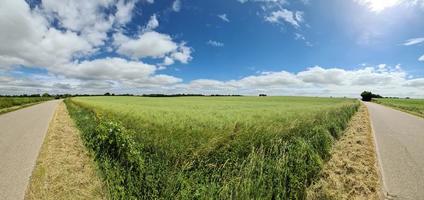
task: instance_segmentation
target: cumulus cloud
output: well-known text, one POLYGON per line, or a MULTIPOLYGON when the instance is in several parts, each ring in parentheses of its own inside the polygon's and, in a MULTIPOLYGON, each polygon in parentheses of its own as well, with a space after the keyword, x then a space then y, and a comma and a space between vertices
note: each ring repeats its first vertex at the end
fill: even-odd
POLYGON ((423 97, 424 95, 420 87, 424 87, 424 81, 422 78, 412 79, 408 79, 406 74, 399 66, 391 67, 383 65, 373 67, 369 66, 354 70, 347 70, 340 68, 325 68, 318 66, 311 67, 297 73, 293 73, 285 71, 269 72, 264 72, 257 75, 248 76, 237 80, 221 81, 209 79, 202 79, 194 80, 186 84, 179 84, 175 87, 182 91, 190 92, 217 93, 232 93, 251 94, 255 95, 263 92, 278 95, 291 95, 336 96, 347 96, 356 97, 364 90, 371 90, 389 96, 404 96, 423 97))
POLYGON ((424 54, 418 58, 418 60, 424 62, 424 54))
POLYGON ((155 14, 151 16, 150 19, 146 25, 144 29, 144 31, 150 31, 155 29, 159 26, 159 22, 157 18, 156 14, 155 14))
POLYGON ((92 46, 85 40, 72 31, 60 31, 54 28, 48 27, 48 21, 37 12, 31 11, 28 5, 23 1, 5 0, 0 3, 0 13, 2 13, 0 20, 0 48, 0 67, 7 67, 11 65, 37 65, 39 66, 52 65, 66 62, 78 54, 86 53, 92 51, 92 46))
POLYGON ((292 11, 282 8, 282 9, 275 11, 274 11, 269 15, 264 17, 267 22, 274 23, 281 23, 286 22, 292 25, 297 28, 299 28, 301 23, 303 22, 303 12, 297 11, 292 11))
POLYGON ((154 31, 151 31, 140 34, 137 38, 133 39, 121 34, 115 36, 115 43, 118 47, 117 52, 123 55, 136 58, 153 57, 162 57, 166 54, 170 52, 175 51, 178 47, 176 43, 172 41, 172 39, 169 35, 163 34, 154 31))
POLYGON ((145 57, 160 58, 168 57, 168 62, 166 63, 170 63, 169 59, 173 59, 185 64, 189 62, 192 58, 191 54, 192 52, 192 48, 188 47, 185 42, 178 43, 174 42, 171 36, 153 31, 146 31, 148 32, 143 32, 135 38, 131 38, 126 36, 121 33, 114 34, 114 44, 117 48, 117 53, 136 59, 145 58, 145 57))
POLYGON ((326 84, 331 84, 338 85, 342 84, 345 78, 343 77, 346 75, 346 71, 341 69, 335 68, 325 69, 318 66, 317 66, 310 68, 305 71, 299 72, 297 75, 301 80, 307 83, 326 84))
POLYGON ((73 78, 87 80, 128 80, 147 77, 152 75, 155 72, 156 68, 155 66, 143 63, 142 62, 130 61, 120 58, 111 58, 107 57, 109 58, 98 59, 90 61, 85 61, 67 64, 53 70, 69 78, 73 78))
POLYGON ((174 93, 235 94, 256 95, 261 92, 273 95, 343 96, 356 97, 364 90, 369 90, 387 96, 399 96, 424 97, 424 78, 412 78, 399 66, 392 67, 383 64, 376 66, 365 66, 352 70, 348 70, 340 68, 326 68, 318 66, 311 67, 296 73, 285 71, 277 71, 265 72, 236 79, 224 81, 211 79, 196 79, 186 83, 180 78, 158 73, 157 67, 140 62, 114 58, 107 58, 96 60, 73 63, 72 66, 64 67, 61 76, 46 75, 46 77, 15 80, 17 77, 7 76, 0 76, 0 82, 8 82, 7 86, 0 84, 0 92, 23 91, 54 91, 52 90, 100 93, 106 91, 116 91, 122 93, 126 92, 139 94, 148 91, 152 93, 174 93), (114 65, 122 66, 121 70, 115 70, 114 65), (35 87, 31 87, 34 81, 38 82, 35 87), (140 87, 144 90, 135 90, 140 87), (60 86, 56 83, 66 84, 60 86))
POLYGON ((186 64, 190 61, 192 60, 192 55, 191 57, 192 49, 193 48, 187 47, 185 42, 183 42, 178 46, 177 50, 172 52, 170 56, 172 58, 182 63, 186 64))
POLYGON ((113 26, 119 27, 126 24, 131 20, 133 11, 136 1, 134 0, 127 1, 123 0, 95 0, 89 1, 67 0, 62 1, 48 0, 43 0, 41 6, 41 10, 50 21, 57 20, 60 22, 60 26, 69 30, 79 32, 83 38, 87 39, 91 44, 96 46, 104 44, 104 42, 107 38, 107 32, 110 31, 113 26), (104 10, 113 7, 116 9, 116 13, 105 14, 104 10))

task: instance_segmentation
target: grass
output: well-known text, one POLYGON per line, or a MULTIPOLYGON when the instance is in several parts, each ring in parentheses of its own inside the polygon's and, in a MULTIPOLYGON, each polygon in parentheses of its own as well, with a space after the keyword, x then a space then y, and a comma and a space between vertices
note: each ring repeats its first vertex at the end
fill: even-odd
POLYGON ((306 187, 317 177, 325 161, 329 159, 331 146, 334 140, 340 137, 359 105, 358 101, 350 99, 291 97, 190 97, 168 98, 116 97, 77 97, 66 101, 70 114, 82 132, 85 143, 93 152, 100 168, 112 199, 202 199, 207 198, 230 199, 306 199, 306 187))
POLYGON ((382 199, 382 193, 380 190, 380 178, 378 172, 378 164, 375 149, 374 139, 372 133, 367 108, 362 104, 358 112, 352 118, 344 134, 334 145, 331 152, 332 157, 324 166, 321 172, 319 179, 308 188, 308 199, 312 200, 331 199, 361 199, 365 200, 374 199, 382 199))
POLYGON ((413 114, 417 116, 424 117, 424 99, 373 99, 373 102, 392 107, 409 113, 413 114))
POLYGON ((81 140, 79 132, 74 125, 68 114, 66 107, 63 103, 60 103, 51 122, 45 139, 37 159, 25 196, 26 200, 37 199, 53 200, 60 199, 106 199, 106 192, 101 180, 96 172, 95 164, 81 140))
POLYGON ((53 98, 49 97, 0 97, 0 114, 3 113, 8 112, 19 109, 19 108, 24 107, 27 105, 30 105, 44 101, 50 100, 53 98))

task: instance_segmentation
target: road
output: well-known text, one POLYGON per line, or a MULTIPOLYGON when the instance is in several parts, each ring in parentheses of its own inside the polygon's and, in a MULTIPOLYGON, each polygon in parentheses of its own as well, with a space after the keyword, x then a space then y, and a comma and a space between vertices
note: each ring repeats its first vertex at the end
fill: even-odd
POLYGON ((388 199, 424 199, 424 119, 387 107, 378 104, 366 102, 369 112, 377 145, 377 155, 379 159, 384 188, 386 194, 388 199))
POLYGON ((0 115, 0 199, 5 200, 18 200, 24 198, 26 188, 38 155, 39 150, 42 144, 50 122, 53 116, 55 110, 60 100, 46 102, 5 114, 0 115))

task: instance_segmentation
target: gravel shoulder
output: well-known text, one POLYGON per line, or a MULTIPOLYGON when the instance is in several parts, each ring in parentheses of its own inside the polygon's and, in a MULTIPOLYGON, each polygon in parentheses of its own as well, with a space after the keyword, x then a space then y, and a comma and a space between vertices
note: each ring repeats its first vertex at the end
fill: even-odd
POLYGON ((365 200, 374 199, 380 199, 382 195, 380 190, 381 186, 380 177, 378 171, 378 165, 373 137, 367 109, 365 105, 361 105, 357 113, 352 118, 348 126, 340 140, 336 141, 332 149, 331 155, 331 159, 325 163, 320 177, 312 186, 308 188, 308 199, 344 199, 348 200, 355 199, 361 199, 365 200))
POLYGON ((62 101, 58 106, 39 154, 28 188, 26 192, 25 199, 90 199, 106 199, 106 193, 103 185, 97 173, 95 163, 81 140, 79 131, 75 128, 74 124, 67 111, 65 104, 62 101))

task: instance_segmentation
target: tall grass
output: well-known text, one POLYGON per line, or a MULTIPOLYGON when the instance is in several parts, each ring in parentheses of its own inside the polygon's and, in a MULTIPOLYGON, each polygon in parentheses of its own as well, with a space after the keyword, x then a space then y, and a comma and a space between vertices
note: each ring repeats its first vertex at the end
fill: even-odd
POLYGON ((75 98, 66 101, 70 114, 82 132, 85 143, 94 153, 113 199, 203 199, 207 198, 230 199, 250 199, 254 198, 277 199, 302 199, 306 197, 305 189, 321 170, 323 162, 329 158, 329 154, 333 141, 340 137, 350 118, 356 111, 359 105, 357 101, 341 99, 307 98, 264 98, 242 97, 214 98, 204 97, 170 98, 158 99, 129 97, 93 98, 75 98))
POLYGON ((18 106, 26 104, 34 103, 49 100, 53 98, 49 97, 0 97, 0 109, 8 108, 11 107, 18 106))
POLYGON ((373 99, 374 102, 388 106, 392 107, 409 112, 418 116, 424 117, 424 99, 373 99))

